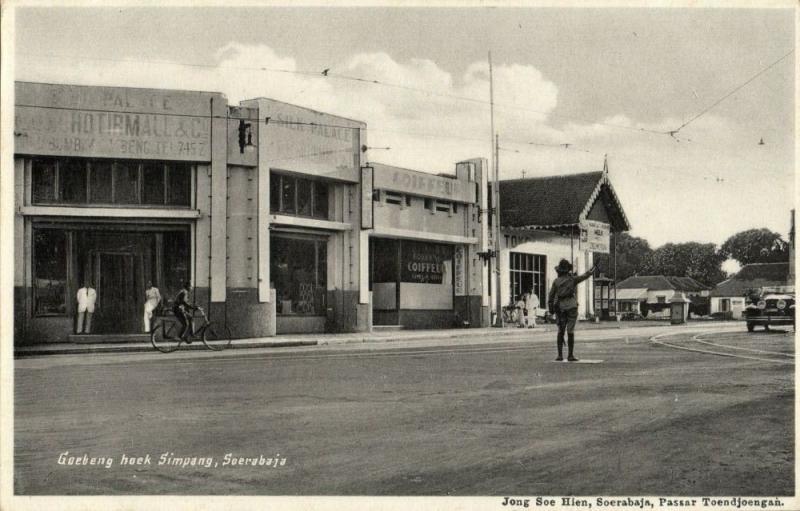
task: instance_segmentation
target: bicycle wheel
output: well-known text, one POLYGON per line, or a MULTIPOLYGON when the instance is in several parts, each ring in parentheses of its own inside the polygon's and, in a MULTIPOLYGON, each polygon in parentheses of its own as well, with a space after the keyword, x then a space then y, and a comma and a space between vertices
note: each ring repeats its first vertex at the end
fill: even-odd
POLYGON ((153 327, 150 335, 151 343, 155 349, 163 353, 169 353, 177 350, 181 343, 183 342, 180 337, 180 328, 175 321, 162 321, 153 327))
POLYGON ((203 329, 202 337, 202 341, 207 348, 212 350, 219 351, 227 348, 230 346, 232 339, 231 331, 227 326, 210 323, 203 329))

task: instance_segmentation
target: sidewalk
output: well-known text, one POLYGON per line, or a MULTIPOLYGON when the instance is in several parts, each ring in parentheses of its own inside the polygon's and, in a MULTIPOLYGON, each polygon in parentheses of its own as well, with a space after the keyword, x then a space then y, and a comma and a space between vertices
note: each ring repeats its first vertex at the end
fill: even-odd
MULTIPOLYGON (((496 328, 449 329, 427 330, 403 330, 337 334, 294 334, 271 337, 240 339, 233 340, 230 349, 273 348, 336 345, 360 343, 381 343, 399 341, 462 339, 471 339, 502 340, 537 334, 556 332, 555 324, 544 324, 532 329, 525 329, 513 327, 496 328)), ((130 342, 120 343, 98 342, 93 344, 61 343, 41 344, 15 347, 14 353, 15 357, 96 353, 132 353, 154 351, 150 342, 130 342)), ((578 329, 582 331, 641 328, 646 327, 671 327, 670 322, 665 320, 627 322, 579 322, 578 329)), ((740 323, 735 321, 692 321, 673 328, 702 328, 727 327, 740 323)), ((202 350, 206 349, 200 341, 189 345, 183 345, 181 349, 202 350)))

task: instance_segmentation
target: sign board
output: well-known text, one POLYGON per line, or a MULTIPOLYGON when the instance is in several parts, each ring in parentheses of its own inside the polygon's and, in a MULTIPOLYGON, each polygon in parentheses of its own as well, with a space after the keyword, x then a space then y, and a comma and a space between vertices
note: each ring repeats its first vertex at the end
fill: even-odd
POLYGON ((445 261, 453 257, 452 247, 446 245, 412 241, 403 241, 402 245, 401 272, 401 282, 440 284, 444 281, 445 261))
POLYGON ((580 229, 581 235, 580 240, 582 249, 597 253, 610 253, 610 228, 609 224, 602 222, 590 220, 586 220, 581 223, 580 229))
POLYGON ((454 249, 454 294, 457 296, 463 296, 467 294, 465 282, 466 276, 465 266, 466 252, 464 245, 456 245, 454 249))
POLYGON ((374 228, 374 202, 372 197, 373 193, 373 183, 374 169, 371 167, 361 167, 361 229, 370 229, 374 228))
POLYGON ((474 203, 476 190, 474 184, 462 179, 440 176, 412 170, 378 164, 374 164, 376 169, 375 188, 420 196, 466 203, 474 203))
POLYGON ((15 152, 19 154, 173 160, 210 161, 211 99, 217 99, 216 106, 227 105, 223 96, 212 93, 198 93, 150 89, 138 89, 107 87, 88 87, 17 82, 15 90, 15 152))

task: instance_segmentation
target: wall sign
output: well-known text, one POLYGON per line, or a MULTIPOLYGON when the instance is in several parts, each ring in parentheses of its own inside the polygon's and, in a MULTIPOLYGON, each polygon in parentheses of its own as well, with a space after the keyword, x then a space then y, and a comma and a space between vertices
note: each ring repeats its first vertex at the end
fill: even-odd
POLYGON ((51 155, 206 161, 210 160, 210 99, 215 98, 224 106, 224 98, 218 94, 104 87, 88 87, 26 83, 18 82, 16 86, 15 125, 15 152, 21 154, 51 155))
POLYGON ((445 268, 444 262, 453 257, 452 246, 410 241, 402 241, 401 282, 407 282, 437 284, 443 284, 445 268))
POLYGON ((590 220, 585 220, 580 227, 581 235, 580 240, 582 249, 597 253, 610 253, 610 228, 609 224, 602 222, 590 220))
POLYGON ((454 254, 453 258, 454 262, 454 294, 457 296, 462 296, 466 295, 466 274, 465 267, 466 251, 464 245, 456 245, 454 249, 454 254))
POLYGON ((373 192, 373 183, 374 169, 371 167, 361 167, 361 229, 374 229, 374 202, 372 198, 373 192))

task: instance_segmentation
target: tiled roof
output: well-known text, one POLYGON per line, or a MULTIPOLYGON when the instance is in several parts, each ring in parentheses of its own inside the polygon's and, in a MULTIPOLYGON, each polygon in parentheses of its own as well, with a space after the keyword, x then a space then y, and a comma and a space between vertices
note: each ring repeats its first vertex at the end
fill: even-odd
POLYGON ((737 274, 727 280, 720 283, 710 292, 711 296, 742 296, 750 290, 757 289, 762 287, 790 285, 793 284, 789 280, 789 262, 785 263, 756 263, 743 266, 737 274))
POLYGON ((584 219, 595 200, 601 198, 609 213, 613 229, 618 231, 631 229, 606 173, 596 172, 500 181, 500 212, 502 226, 514 228, 552 228, 574 226, 584 219))
POLYGON ((657 275, 655 276, 633 276, 628 278, 617 284, 617 289, 638 289, 643 288, 651 290, 674 290, 686 292, 693 292, 712 289, 690 277, 682 277, 657 275))

